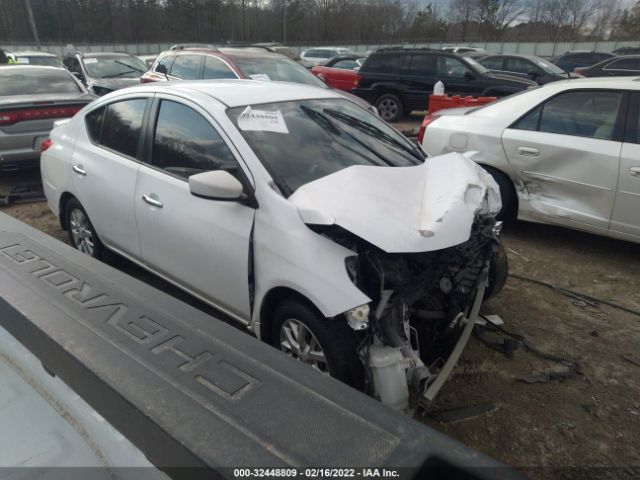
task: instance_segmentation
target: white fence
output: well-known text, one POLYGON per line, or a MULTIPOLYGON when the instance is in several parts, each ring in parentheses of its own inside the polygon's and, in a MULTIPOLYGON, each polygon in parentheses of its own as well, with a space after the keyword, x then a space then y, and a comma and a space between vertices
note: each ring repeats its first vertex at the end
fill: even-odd
MULTIPOLYGON (((622 47, 635 47, 640 48, 640 41, 603 41, 597 42, 494 42, 454 43, 458 46, 470 46, 483 48, 490 53, 511 53, 530 54, 545 57, 551 57, 572 50, 580 50, 610 52, 622 47)), ((169 49, 172 43, 136 43, 134 44, 80 44, 76 45, 66 44, 43 44, 41 49, 47 51, 61 55, 70 50, 77 50, 85 52, 98 51, 125 51, 135 55, 154 54, 169 49)), ((338 46, 346 47, 355 52, 364 52, 391 45, 400 45, 400 43, 390 43, 352 44, 346 43, 338 46)), ((0 41, 0 47, 10 51, 33 50, 38 48, 33 44, 13 44, 0 41)), ((434 42, 436 43, 401 43, 406 47, 431 48, 440 49, 453 43, 434 42)), ((312 46, 292 46, 300 52, 312 46)))

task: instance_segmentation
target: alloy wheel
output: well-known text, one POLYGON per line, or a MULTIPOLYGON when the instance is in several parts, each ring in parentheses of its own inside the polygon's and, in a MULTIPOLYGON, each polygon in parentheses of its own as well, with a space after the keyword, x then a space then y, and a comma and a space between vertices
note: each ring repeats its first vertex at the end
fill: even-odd
POLYGON ((300 321, 294 319, 288 319, 283 322, 280 331, 280 349, 290 356, 311 366, 317 370, 323 373, 329 374, 328 364, 323 350, 314 334, 300 321))
POLYGON ((70 217, 70 223, 72 238, 77 249, 83 253, 93 256, 95 250, 94 237, 94 233, 87 216, 81 209, 76 208, 72 210, 70 217))

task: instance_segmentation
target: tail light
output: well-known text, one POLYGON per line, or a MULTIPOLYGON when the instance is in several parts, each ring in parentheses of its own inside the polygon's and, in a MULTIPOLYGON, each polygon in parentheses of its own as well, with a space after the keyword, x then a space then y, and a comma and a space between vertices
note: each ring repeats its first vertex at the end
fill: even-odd
POLYGON ((47 150, 52 146, 53 146, 53 142, 51 139, 47 139, 43 141, 40 146, 40 151, 41 153, 47 150))
POLYGON ((363 78, 362 76, 358 75, 354 78, 353 88, 358 88, 360 85, 360 83, 363 78))
POLYGON ((418 144, 422 144, 427 126, 440 116, 439 115, 432 114, 425 116, 425 117, 423 121, 419 130, 418 139, 418 144))
POLYGON ((71 117, 83 108, 83 106, 79 106, 74 106, 51 107, 41 108, 34 108, 11 111, 4 111, 0 112, 0 126, 12 125, 19 122, 23 121, 44 119, 51 118, 66 118, 71 117))

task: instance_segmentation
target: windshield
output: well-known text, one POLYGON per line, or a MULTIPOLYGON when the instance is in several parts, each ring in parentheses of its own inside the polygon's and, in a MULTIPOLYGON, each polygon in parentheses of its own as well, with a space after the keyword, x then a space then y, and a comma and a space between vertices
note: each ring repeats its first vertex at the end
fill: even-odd
POLYGON ((20 67, 20 69, 0 69, 0 96, 17 95, 47 94, 66 93, 82 93, 81 89, 68 71, 44 68, 40 69, 36 68, 20 67))
POLYGON ((566 72, 557 66, 541 58, 532 58, 532 61, 545 71, 552 74, 566 76, 566 72))
POLYGON ((228 110, 228 115, 265 166, 282 192, 287 197, 303 185, 354 165, 383 166, 399 167, 417 165, 424 161, 424 156, 419 148, 394 129, 363 109, 344 99, 323 99, 285 102, 239 107, 228 110), (270 118, 272 123, 264 122, 265 118, 270 118))
POLYGON ((101 56, 97 57, 84 57, 84 66, 89 76, 95 78, 136 78, 141 76, 147 69, 144 63, 138 58, 126 56, 101 56))
POLYGON ((236 57, 234 60, 236 64, 248 78, 255 76, 260 79, 262 75, 266 75, 270 81, 284 81, 305 84, 323 88, 328 88, 328 86, 305 68, 293 61, 282 58, 266 57, 256 57, 250 58, 244 57, 236 57))
POLYGON ((478 62, 474 59, 470 57, 464 57, 465 60, 470 64, 478 71, 483 74, 487 73, 489 70, 483 65, 478 62))
POLYGON ((36 65, 47 66, 64 67, 60 59, 56 57, 44 56, 25 56, 19 55, 16 59, 17 63, 23 64, 36 65))

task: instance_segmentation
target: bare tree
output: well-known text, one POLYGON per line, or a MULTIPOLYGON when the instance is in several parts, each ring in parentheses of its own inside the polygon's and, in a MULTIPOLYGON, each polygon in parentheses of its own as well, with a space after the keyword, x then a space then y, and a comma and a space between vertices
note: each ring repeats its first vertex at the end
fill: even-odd
POLYGON ((468 39, 471 22, 476 18, 478 11, 478 4, 477 0, 452 0, 450 5, 448 18, 451 23, 458 23, 461 27, 461 40, 465 43, 468 39))
POLYGON ((501 38, 503 31, 521 15, 525 12, 520 0, 477 0, 476 8, 477 12, 477 19, 480 25, 480 34, 484 40, 495 40, 501 38))

